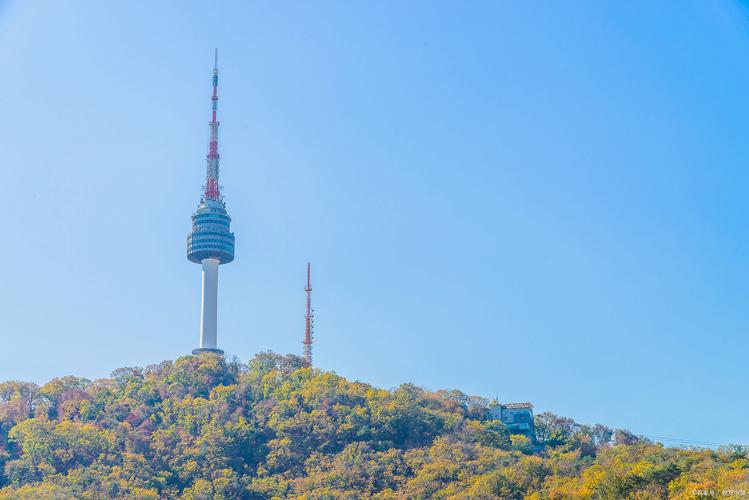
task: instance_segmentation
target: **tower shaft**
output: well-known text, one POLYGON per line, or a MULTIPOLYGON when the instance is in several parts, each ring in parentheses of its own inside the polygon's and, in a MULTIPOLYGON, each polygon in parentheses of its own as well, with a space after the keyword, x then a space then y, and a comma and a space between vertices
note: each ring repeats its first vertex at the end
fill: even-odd
POLYGON ((200 343, 200 351, 219 351, 217 347, 217 305, 218 283, 218 272, 219 260, 214 258, 207 258, 202 261, 202 283, 201 306, 200 343))
POLYGON ((305 287, 306 297, 305 329, 304 342, 303 340, 304 350, 304 356, 311 366, 312 363, 312 331, 313 327, 312 323, 313 317, 311 305, 311 290, 312 292, 311 283, 311 264, 308 262, 307 269, 307 286, 305 287))

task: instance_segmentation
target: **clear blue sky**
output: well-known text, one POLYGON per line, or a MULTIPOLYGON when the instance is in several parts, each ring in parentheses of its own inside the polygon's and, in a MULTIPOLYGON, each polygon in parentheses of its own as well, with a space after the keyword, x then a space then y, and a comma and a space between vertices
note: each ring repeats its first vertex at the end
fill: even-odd
POLYGON ((185 240, 204 176, 213 47, 220 47, 222 181, 237 240, 236 261, 220 269, 219 344, 245 361, 260 350, 301 353, 305 263, 312 260, 317 329, 316 366, 387 388, 409 381, 432 389, 457 388, 471 394, 521 401, 588 423, 600 422, 644 434, 716 442, 747 442, 749 338, 749 11, 733 1, 613 2, 407 2, 0 2, 0 149, 4 207, 0 246, 4 249, 0 301, 0 379, 44 380, 67 373, 101 378, 117 367, 149 364, 188 353, 198 342, 200 268, 185 259, 185 240))

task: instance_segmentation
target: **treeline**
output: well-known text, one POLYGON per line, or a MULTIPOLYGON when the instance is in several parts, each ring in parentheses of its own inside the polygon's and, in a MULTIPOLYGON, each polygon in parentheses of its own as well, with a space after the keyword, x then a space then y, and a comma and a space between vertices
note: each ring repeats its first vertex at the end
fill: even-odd
POLYGON ((622 430, 615 431, 602 425, 588 426, 546 412, 536 417, 537 443, 519 435, 510 435, 503 423, 489 418, 488 401, 456 391, 427 391, 408 383, 389 391, 310 368, 301 357, 261 353, 246 364, 213 355, 186 357, 143 368, 118 368, 109 379, 91 381, 75 377, 59 377, 40 387, 27 382, 11 381, 0 384, 0 498, 279 498, 294 497, 317 498, 665 498, 722 497, 726 492, 749 493, 749 462, 745 446, 729 446, 717 450, 665 448, 622 430))

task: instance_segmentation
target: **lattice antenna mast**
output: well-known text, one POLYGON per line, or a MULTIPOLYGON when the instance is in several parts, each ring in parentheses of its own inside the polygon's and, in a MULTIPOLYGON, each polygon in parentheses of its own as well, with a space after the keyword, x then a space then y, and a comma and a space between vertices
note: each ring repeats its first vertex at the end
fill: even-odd
POLYGON ((313 311, 311 307, 311 291, 312 291, 310 278, 311 274, 311 264, 308 262, 307 269, 307 285, 305 289, 306 295, 305 333, 303 344, 304 344, 304 356, 311 366, 312 363, 312 350, 313 328, 313 311))
POLYGON ((220 157, 218 151, 218 130, 219 122, 217 121, 218 83, 217 49, 215 49, 213 76, 212 82, 213 86, 212 98, 212 118, 209 124, 209 145, 207 157, 206 183, 204 193, 205 200, 216 201, 221 202, 221 188, 219 184, 219 163, 220 157))

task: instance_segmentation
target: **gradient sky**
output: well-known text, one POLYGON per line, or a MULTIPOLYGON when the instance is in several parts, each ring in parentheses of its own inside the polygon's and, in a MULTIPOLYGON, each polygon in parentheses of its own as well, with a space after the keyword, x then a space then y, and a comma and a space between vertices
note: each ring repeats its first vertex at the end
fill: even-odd
POLYGON ((261 350, 302 353, 305 264, 313 262, 313 300, 317 315, 314 355, 317 367, 386 388, 408 381, 432 389, 449 388, 506 401, 524 401, 586 423, 599 422, 647 435, 714 442, 748 442, 749 263, 749 10, 733 1, 429 2, 196 2, 0 1, 0 143, 4 206, 0 238, 5 269, 0 284, 0 379, 46 380, 66 373, 101 378, 120 366, 141 366, 186 354, 198 343, 200 267, 185 260, 185 239, 204 178, 213 47, 219 47, 222 180, 237 242, 235 262, 220 269, 218 345, 245 361, 261 350))

